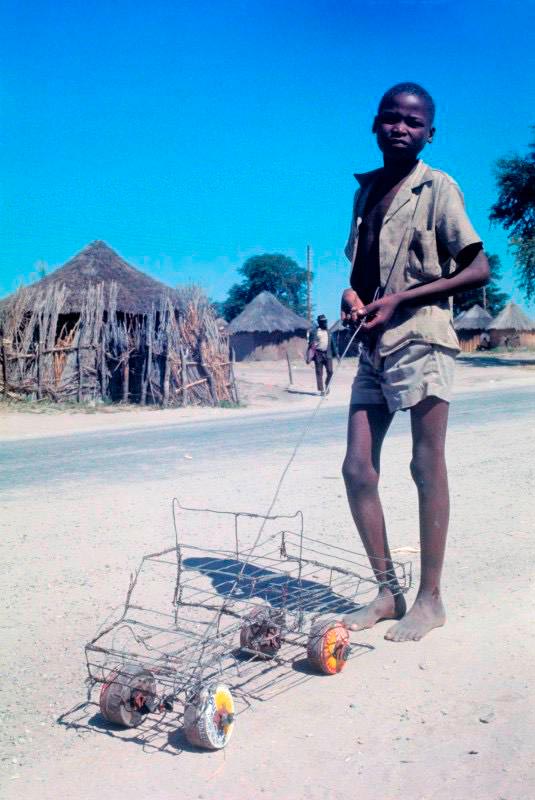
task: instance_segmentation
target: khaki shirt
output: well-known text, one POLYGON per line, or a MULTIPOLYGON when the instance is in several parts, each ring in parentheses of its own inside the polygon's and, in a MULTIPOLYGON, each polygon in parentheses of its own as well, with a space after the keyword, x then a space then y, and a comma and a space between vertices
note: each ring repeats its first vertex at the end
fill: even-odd
MULTIPOLYGON (((445 173, 418 161, 416 167, 407 177, 394 198, 383 220, 379 242, 381 286, 386 294, 400 292, 422 283, 447 276, 455 267, 454 259, 468 245, 481 242, 466 213, 462 193, 457 183, 445 173)), ((435 344, 458 351, 459 343, 452 322, 451 303, 445 299, 420 307, 400 305, 378 340, 378 355, 383 357, 413 341, 435 344)), ((353 265, 357 253, 358 232, 369 191, 379 170, 355 176, 361 185, 355 194, 350 231, 345 253, 353 265)))

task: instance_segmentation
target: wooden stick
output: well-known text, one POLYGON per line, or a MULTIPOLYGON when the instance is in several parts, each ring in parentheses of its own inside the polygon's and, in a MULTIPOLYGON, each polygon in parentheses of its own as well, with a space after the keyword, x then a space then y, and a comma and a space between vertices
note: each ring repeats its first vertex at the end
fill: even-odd
POLYGON ((167 406, 169 401, 170 379, 170 360, 168 356, 167 345, 164 354, 164 368, 163 391, 163 399, 162 404, 165 408, 167 406))
POLYGON ((187 391, 189 387, 186 383, 187 377, 187 363, 184 350, 180 344, 179 352, 181 364, 181 369, 182 387, 180 391, 182 391, 182 404, 185 408, 188 404, 188 391, 187 391))
POLYGON ((292 368, 290 358, 288 353, 286 350, 286 356, 288 368, 289 376, 289 384, 293 386, 293 379, 292 368))
POLYGON ((102 399, 106 399, 108 390, 107 371, 106 357, 105 336, 105 329, 103 325, 102 330, 101 352, 100 357, 100 367, 101 387, 102 399))
POLYGON ((194 386, 199 384, 208 382, 208 378, 202 378, 195 381, 189 383, 181 387, 176 391, 179 393, 183 392, 181 393, 187 392, 188 389, 194 386))
MULTIPOLYGON (((81 349, 79 345, 77 351, 78 375, 78 384, 77 399, 80 403, 82 399, 82 372, 81 349)), ((81 331, 80 336, 81 338, 81 331)))
POLYGON ((40 400, 42 399, 42 359, 41 340, 37 344, 37 399, 40 400))
POLYGON ((218 406, 218 398, 214 379, 203 360, 201 360, 201 366, 207 377, 210 390, 211 399, 214 406, 218 406))
POLYGON ((2 360, 3 380, 4 394, 8 394, 8 367, 7 358, 6 347, 9 342, 10 341, 6 339, 2 339, 2 360))
POLYGON ((129 391, 129 359, 128 357, 124 360, 123 369, 123 376, 122 399, 122 403, 128 403, 129 391))
POLYGON ((146 403, 147 387, 150 374, 152 357, 152 313, 149 313, 147 317, 147 350, 145 358, 144 372, 141 389, 140 405, 144 406, 146 403))
POLYGON ((43 356, 42 352, 43 348, 43 335, 44 315, 41 313, 39 317, 39 330, 37 348, 37 399, 42 400, 42 388, 43 366, 43 356))
POLYGON ((240 406, 240 397, 237 383, 235 377, 234 369, 235 357, 235 352, 233 348, 231 348, 231 354, 230 369, 232 385, 234 393, 235 401, 240 406))

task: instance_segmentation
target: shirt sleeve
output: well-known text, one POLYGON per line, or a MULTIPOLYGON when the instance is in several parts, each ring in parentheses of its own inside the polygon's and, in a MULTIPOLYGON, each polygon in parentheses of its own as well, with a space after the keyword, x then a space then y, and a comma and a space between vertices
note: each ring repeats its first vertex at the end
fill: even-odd
POLYGON ((459 186, 455 181, 450 179, 445 181, 441 187, 437 207, 435 221, 435 228, 438 241, 449 253, 455 259, 464 248, 471 244, 481 243, 481 239, 473 227, 465 209, 463 196, 459 186))

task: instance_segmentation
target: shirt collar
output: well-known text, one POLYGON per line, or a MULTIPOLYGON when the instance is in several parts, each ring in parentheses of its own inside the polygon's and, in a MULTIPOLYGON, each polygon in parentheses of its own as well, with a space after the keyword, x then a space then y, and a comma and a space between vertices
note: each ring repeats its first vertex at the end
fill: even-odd
MULTIPOLYGON (((410 182, 411 189, 415 189, 428 182, 432 182, 433 178, 432 170, 422 160, 418 160, 416 167, 407 177, 410 182)), ((362 188, 368 187, 382 170, 380 168, 375 170, 363 173, 355 173, 354 176, 362 188)))

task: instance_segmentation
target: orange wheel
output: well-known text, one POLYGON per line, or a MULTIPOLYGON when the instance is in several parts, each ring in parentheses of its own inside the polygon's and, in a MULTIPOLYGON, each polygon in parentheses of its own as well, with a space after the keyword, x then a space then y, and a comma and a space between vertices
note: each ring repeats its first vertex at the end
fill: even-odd
POLYGON ((231 737, 234 725, 235 709, 233 697, 227 685, 215 683, 209 686, 202 687, 198 694, 186 704, 184 712, 184 732, 190 744, 206 749, 215 750, 224 748, 231 737))
POLYGON ((343 623, 336 621, 324 621, 314 623, 310 631, 307 647, 307 655, 310 662, 315 668, 324 673, 332 675, 341 671, 345 666, 350 653, 349 632, 343 623))

